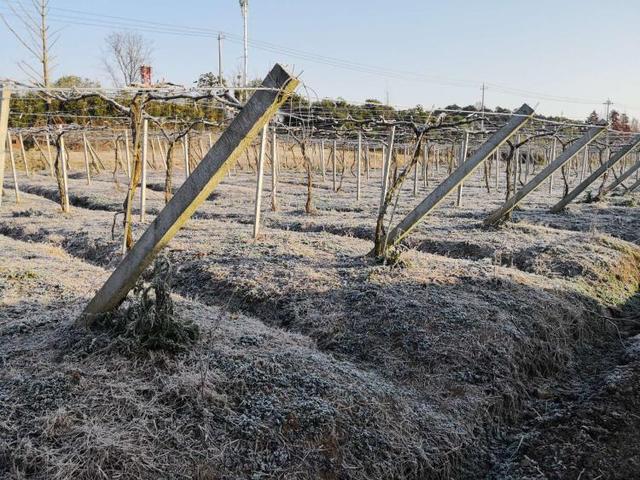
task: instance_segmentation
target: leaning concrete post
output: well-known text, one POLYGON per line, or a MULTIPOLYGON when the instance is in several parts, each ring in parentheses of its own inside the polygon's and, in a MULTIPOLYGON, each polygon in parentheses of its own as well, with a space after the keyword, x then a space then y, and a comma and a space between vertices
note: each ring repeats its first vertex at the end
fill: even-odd
MULTIPOLYGON (((640 143, 640 134, 632 138, 632 142, 624 146, 617 152, 606 162, 604 163, 587 178, 555 205, 551 208, 550 212, 557 213, 564 209, 567 205, 577 198, 583 191, 604 174, 607 170, 615 165, 640 143)), ((588 147, 584 147, 586 152, 588 147)))
POLYGON ((603 189, 598 195, 597 199, 601 199, 620 185, 625 181, 631 177, 634 173, 640 169, 640 161, 631 167, 627 170, 621 175, 611 184, 603 189))
POLYGON ((383 157, 382 180, 381 197, 379 209, 379 213, 382 211, 388 188, 390 168, 393 156, 395 133, 395 125, 391 127, 388 140, 388 144, 386 147, 386 156, 383 157))
POLYGON ((296 88, 299 81, 277 64, 263 81, 264 90, 259 88, 234 119, 212 148, 136 243, 84 310, 80 323, 92 323, 96 315, 110 311, 120 305, 143 271, 153 260, 157 254, 175 235, 201 204, 205 201, 265 125, 296 88))
POLYGON ((83 148, 85 168, 86 173, 87 185, 91 185, 91 179, 90 166, 89 155, 88 151, 86 134, 84 131, 82 135, 83 143, 83 148))
POLYGON ((485 225, 494 225, 499 222, 531 193, 536 189, 554 172, 560 168, 573 158, 581 149, 588 145, 600 135, 606 131, 605 127, 596 126, 598 127, 591 127, 581 138, 574 142, 566 149, 544 169, 513 196, 503 204, 503 206, 490 215, 484 222, 485 225))
MULTIPOLYGON (((640 187, 640 179, 636 179, 636 181, 627 191, 627 193, 630 193, 634 191, 639 187, 640 187)), ((640 165, 640 161, 636 164, 640 165)), ((640 170, 636 170, 637 173, 640 170)))
POLYGON ((267 137, 267 131, 268 127, 265 125, 262 130, 257 172, 257 180, 255 202, 253 237, 254 239, 258 238, 260 226, 261 209, 263 182, 264 163, 267 137))
POLYGON ((9 85, 2 85, 0 91, 0 206, 2 205, 2 201, 4 185, 4 173, 5 169, 6 147, 8 140, 8 125, 11 91, 9 85))
POLYGON ((28 162, 24 145, 23 137, 21 133, 19 133, 18 136, 19 143, 21 151, 21 156, 24 164, 26 176, 30 176, 30 172, 28 162))
POLYGON ((142 159, 140 187, 140 221, 144 223, 146 211, 146 195, 148 150, 148 119, 144 119, 143 122, 142 149, 142 159))
POLYGON ((533 117, 534 110, 525 103, 506 124, 495 133, 465 162, 461 165, 446 179, 441 183, 411 212, 397 225, 389 235, 388 245, 394 245, 398 243, 410 233, 422 220, 432 210, 441 202, 463 181, 474 172, 477 167, 511 136, 526 124, 533 117))

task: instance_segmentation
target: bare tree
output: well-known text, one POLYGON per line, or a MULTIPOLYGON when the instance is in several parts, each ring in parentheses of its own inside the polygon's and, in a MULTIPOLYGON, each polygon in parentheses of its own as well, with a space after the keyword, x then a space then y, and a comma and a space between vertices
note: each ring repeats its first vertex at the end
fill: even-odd
POLYGON ((105 40, 106 48, 103 58, 103 63, 106 70, 115 85, 120 86, 126 86, 140 82, 140 66, 150 63, 152 52, 152 43, 139 34, 127 31, 122 32, 114 32, 108 35, 105 40))
POLYGON ((7 20, 4 15, 0 14, 0 18, 14 36, 29 53, 31 60, 39 63, 38 68, 27 61, 19 61, 18 65, 34 84, 48 88, 50 84, 50 72, 52 57, 49 51, 59 39, 59 33, 50 34, 47 22, 50 0, 30 0, 26 2, 18 0, 3 0, 11 13, 16 19, 16 23, 21 25, 22 32, 7 20))

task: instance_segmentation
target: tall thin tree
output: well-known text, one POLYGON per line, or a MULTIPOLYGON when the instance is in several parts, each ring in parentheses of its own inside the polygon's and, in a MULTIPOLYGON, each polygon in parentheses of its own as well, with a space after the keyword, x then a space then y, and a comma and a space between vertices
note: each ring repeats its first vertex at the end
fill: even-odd
POLYGON ((34 84, 47 88, 50 86, 50 77, 52 57, 51 49, 60 38, 59 32, 51 32, 48 23, 48 18, 50 7, 50 0, 31 0, 27 2, 18 0, 2 0, 15 19, 15 26, 10 23, 2 13, 0 17, 9 30, 29 54, 30 61, 22 60, 17 64, 34 84), (33 66, 32 61, 37 62, 38 66, 33 66))

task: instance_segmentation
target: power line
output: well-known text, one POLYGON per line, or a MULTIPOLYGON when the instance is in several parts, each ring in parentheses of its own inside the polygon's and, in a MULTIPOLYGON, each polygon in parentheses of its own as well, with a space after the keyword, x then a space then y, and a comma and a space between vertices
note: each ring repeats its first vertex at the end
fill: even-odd
MULTIPOLYGON (((156 34, 165 34, 198 37, 217 37, 221 34, 231 42, 244 45, 244 37, 232 33, 197 27, 189 27, 166 23, 135 19, 111 15, 96 14, 79 10, 56 7, 50 9, 59 12, 50 14, 50 19, 55 22, 86 26, 93 26, 111 28, 130 28, 156 34)), ((262 41, 252 40, 247 39, 247 43, 256 49, 343 69, 379 76, 396 79, 422 82, 454 87, 476 87, 479 83, 474 81, 454 79, 400 70, 395 70, 307 52, 262 41)), ((588 105, 597 105, 602 103, 598 100, 552 95, 488 82, 485 84, 497 92, 517 96, 522 96, 555 102, 588 105)), ((627 105, 617 104, 621 107, 629 109, 627 105)), ((12 15, 11 11, 6 14, 12 15)))

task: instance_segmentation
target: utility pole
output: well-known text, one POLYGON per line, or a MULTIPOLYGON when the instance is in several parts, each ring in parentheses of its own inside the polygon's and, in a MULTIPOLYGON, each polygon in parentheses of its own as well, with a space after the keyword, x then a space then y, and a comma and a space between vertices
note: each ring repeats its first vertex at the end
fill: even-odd
POLYGON ((607 124, 609 123, 610 119, 609 120, 610 108, 613 103, 610 99, 606 99, 608 100, 603 104, 606 106, 605 117, 607 124))
POLYGON ((219 33, 218 36, 218 82, 219 82, 222 87, 223 85, 223 68, 222 55, 223 41, 224 37, 222 33, 219 33))
POLYGON ((243 59, 243 70, 242 85, 245 89, 247 87, 248 55, 248 0, 239 0, 240 6, 242 11, 243 19, 243 25, 244 35, 243 44, 244 48, 243 59))

